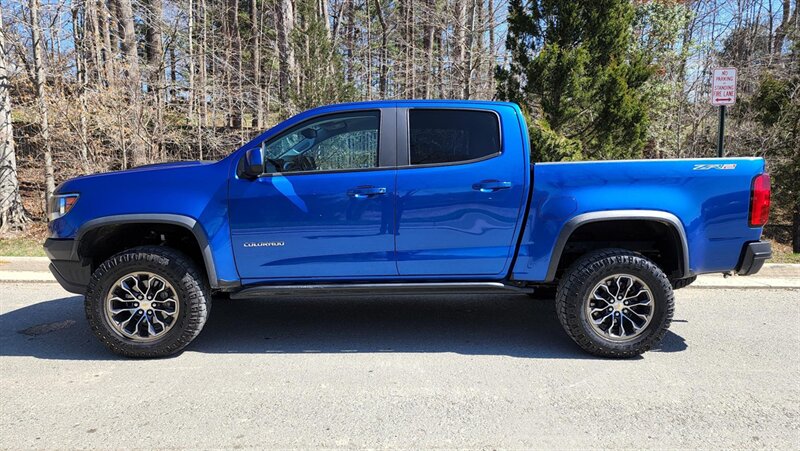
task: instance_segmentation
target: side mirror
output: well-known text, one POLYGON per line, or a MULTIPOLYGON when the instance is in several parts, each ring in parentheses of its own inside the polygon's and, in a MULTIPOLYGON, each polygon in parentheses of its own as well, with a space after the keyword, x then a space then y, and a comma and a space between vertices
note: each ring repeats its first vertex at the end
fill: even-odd
POLYGON ((247 151, 243 160, 243 175, 248 178, 256 178, 260 176, 264 173, 265 163, 264 153, 262 147, 256 147, 258 148, 253 148, 247 151))

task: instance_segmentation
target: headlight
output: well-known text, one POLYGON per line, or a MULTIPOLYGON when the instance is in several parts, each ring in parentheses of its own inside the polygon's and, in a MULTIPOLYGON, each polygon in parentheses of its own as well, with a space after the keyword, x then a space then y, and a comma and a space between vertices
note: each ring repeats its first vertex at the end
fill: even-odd
POLYGON ((62 195, 55 195, 50 198, 48 204, 48 219, 51 221, 62 217, 68 213, 73 207, 79 198, 79 194, 64 194, 62 195))

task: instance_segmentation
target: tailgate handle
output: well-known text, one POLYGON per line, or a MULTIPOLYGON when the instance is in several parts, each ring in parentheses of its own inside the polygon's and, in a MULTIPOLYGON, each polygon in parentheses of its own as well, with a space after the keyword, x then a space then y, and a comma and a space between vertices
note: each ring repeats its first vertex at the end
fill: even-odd
POLYGON ((472 188, 483 193, 487 193, 494 192, 501 190, 509 189, 513 186, 511 182, 494 180, 486 180, 479 182, 472 185, 472 188))

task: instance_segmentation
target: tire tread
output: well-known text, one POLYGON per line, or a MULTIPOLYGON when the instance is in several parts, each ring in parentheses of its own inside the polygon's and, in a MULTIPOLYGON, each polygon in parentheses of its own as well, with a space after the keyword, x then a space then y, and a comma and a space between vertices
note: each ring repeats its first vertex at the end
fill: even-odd
POLYGON ((558 285, 556 300, 556 312, 560 322, 570 338, 586 351, 597 356, 617 358, 627 358, 636 356, 649 350, 661 341, 669 328, 674 312, 674 294, 669 280, 659 267, 641 254, 623 249, 605 249, 592 252, 578 259, 568 268, 558 285), (646 339, 633 341, 629 343, 603 345, 598 343, 584 331, 579 314, 579 309, 583 308, 584 284, 594 273, 613 265, 623 268, 630 268, 650 273, 658 280, 658 285, 650 288, 665 293, 666 310, 661 318, 653 318, 658 324, 651 323, 648 327, 655 327, 655 333, 644 332, 646 339))
POLYGON ((172 248, 161 246, 139 246, 117 253, 105 261, 93 272, 85 294, 84 304, 88 321, 92 330, 102 343, 114 353, 130 357, 147 358, 164 357, 181 351, 200 333, 209 315, 211 304, 210 290, 205 275, 201 273, 193 261, 184 254, 172 248), (151 271, 161 267, 180 275, 180 292, 185 301, 180 306, 187 311, 185 327, 177 338, 166 341, 159 341, 150 346, 132 345, 125 342, 103 323, 102 313, 95 311, 98 303, 104 302, 105 292, 104 288, 110 273, 122 265, 138 265, 151 266, 151 271))

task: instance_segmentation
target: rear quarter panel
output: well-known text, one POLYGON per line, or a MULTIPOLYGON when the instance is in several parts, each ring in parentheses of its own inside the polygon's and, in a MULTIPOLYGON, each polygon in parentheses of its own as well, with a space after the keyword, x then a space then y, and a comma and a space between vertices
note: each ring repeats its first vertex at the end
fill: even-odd
POLYGON ((536 164, 533 168, 534 191, 517 259, 511 273, 516 280, 545 281, 556 242, 566 222, 578 215, 590 212, 614 210, 653 210, 671 213, 680 219, 687 238, 689 250, 689 269, 694 274, 728 271, 736 267, 744 242, 759 240, 762 228, 749 228, 748 221, 751 184, 753 177, 764 171, 764 161, 760 158, 740 158, 736 159, 700 159, 551 163, 536 164), (723 170, 719 165, 728 165, 723 170))

